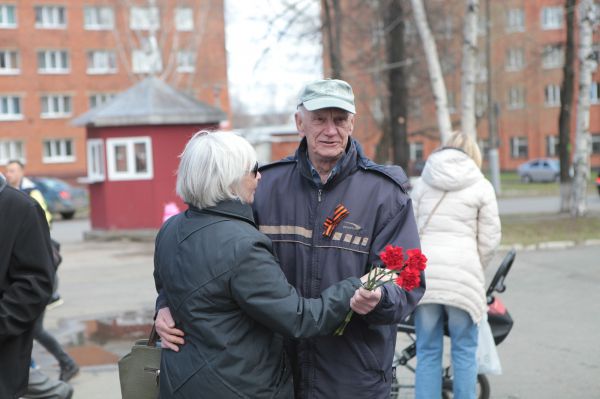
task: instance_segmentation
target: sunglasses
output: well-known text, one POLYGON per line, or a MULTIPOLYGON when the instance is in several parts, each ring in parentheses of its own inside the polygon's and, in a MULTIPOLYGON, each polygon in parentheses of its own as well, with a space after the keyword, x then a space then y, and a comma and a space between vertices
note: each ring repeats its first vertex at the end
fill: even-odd
POLYGON ((257 177, 259 165, 257 161, 252 169, 251 169, 250 173, 252 173, 256 179, 256 177, 257 177))

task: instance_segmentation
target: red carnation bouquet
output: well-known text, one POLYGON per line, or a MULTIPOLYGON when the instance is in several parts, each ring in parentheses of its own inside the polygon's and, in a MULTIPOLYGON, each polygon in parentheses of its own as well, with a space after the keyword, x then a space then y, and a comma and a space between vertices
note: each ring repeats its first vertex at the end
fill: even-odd
MULTIPOLYGON (((406 291, 410 291, 420 285, 420 272, 425 270, 427 259, 420 249, 410 249, 406 251, 408 257, 405 259, 403 248, 391 245, 387 245, 384 250, 379 255, 384 267, 377 265, 372 265, 366 282, 362 284, 363 288, 372 291, 384 284, 392 281, 406 291)), ((342 324, 335 330, 334 335, 341 336, 351 319, 354 312, 350 310, 342 324)))

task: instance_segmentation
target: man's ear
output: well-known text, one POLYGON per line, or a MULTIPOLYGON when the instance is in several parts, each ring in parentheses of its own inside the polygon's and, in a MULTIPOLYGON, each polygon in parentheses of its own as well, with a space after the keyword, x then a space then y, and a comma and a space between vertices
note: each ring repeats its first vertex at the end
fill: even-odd
POLYGON ((353 132, 354 128, 355 115, 351 113, 350 114, 348 120, 350 126, 349 131, 350 131, 349 136, 351 136, 353 132))
POLYGON ((304 137, 305 135, 303 131, 303 124, 304 122, 302 118, 301 111, 297 111, 294 115, 296 126, 298 132, 301 137, 304 137))

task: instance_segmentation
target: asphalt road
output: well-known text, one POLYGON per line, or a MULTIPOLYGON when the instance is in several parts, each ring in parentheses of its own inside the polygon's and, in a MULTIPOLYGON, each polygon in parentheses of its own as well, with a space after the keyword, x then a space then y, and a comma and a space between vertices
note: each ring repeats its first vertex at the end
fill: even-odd
MULTIPOLYGON (((516 324, 507 339, 498 347, 504 374, 490 377, 492 398, 503 399, 574 398, 600 398, 600 345, 597 340, 600 329, 600 313, 597 305, 600 301, 600 246, 580 246, 566 249, 529 251, 520 251, 506 281, 507 289, 502 297, 516 324)), ((49 312, 46 317, 46 327, 60 334, 62 320, 82 320, 151 308, 155 297, 152 276, 152 244, 122 241, 105 243, 80 241, 82 231, 89 228, 89 222, 84 219, 69 221, 56 221, 52 233, 63 245, 64 262, 59 271, 61 285, 60 291, 66 301, 64 305, 49 312)), ((116 365, 83 367, 80 375, 72 381, 76 390, 75 399, 110 399, 120 397, 116 365)), ((41 367, 52 375, 58 374, 56 366, 47 356, 41 367)), ((494 265, 498 264, 504 253, 499 253, 494 265)), ((37 346, 37 358, 45 359, 37 346)))

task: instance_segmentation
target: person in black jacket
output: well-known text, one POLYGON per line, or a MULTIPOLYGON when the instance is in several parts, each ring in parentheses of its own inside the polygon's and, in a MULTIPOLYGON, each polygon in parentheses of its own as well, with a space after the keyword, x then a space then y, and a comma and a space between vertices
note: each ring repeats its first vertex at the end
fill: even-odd
POLYGON ((293 389, 290 364, 283 350, 283 336, 306 337, 332 333, 350 309, 350 301, 361 283, 358 277, 348 277, 330 287, 313 299, 303 299, 287 281, 274 254, 271 241, 256 228, 251 206, 260 176, 254 150, 244 138, 228 132, 200 132, 189 141, 182 155, 177 175, 177 194, 190 206, 187 210, 167 220, 156 237, 154 277, 157 289, 164 297, 179 327, 186 332, 186 343, 177 351, 162 351, 160 370, 160 397, 165 398, 278 398, 287 399, 293 396, 293 389))
MULTIPOLYGON (((295 116, 296 126, 302 139, 294 156, 261 167, 262 181, 256 192, 253 208, 258 228, 273 241, 273 249, 289 282, 306 298, 317 297, 333 284, 349 276, 360 276, 368 271, 371 265, 381 264, 380 254, 388 244, 402 247, 405 251, 421 247, 411 201, 407 191, 409 181, 401 167, 393 165, 378 165, 365 156, 358 141, 352 138, 356 113, 353 90, 346 81, 326 79, 309 83, 301 91, 295 116), (347 212, 342 220, 336 215, 341 205, 347 212)), ((373 399, 389 398, 393 373, 392 364, 397 332, 397 324, 413 311, 425 290, 425 278, 422 274, 419 286, 409 292, 392 283, 388 283, 372 292, 361 289, 351 302, 351 307, 356 313, 341 336, 319 336, 313 338, 288 340, 286 347, 293 366, 296 399, 329 399, 363 397, 373 399)), ((156 327, 165 347, 172 349, 183 342, 181 330, 172 322, 168 307, 158 299, 156 327)))
POLYGON ((0 398, 13 399, 23 395, 27 387, 33 340, 33 329, 35 321, 43 311, 52 293, 52 284, 54 276, 54 268, 52 262, 49 229, 42 210, 38 203, 32 199, 28 195, 8 186, 4 178, 0 173, 0 392, 0 398))

